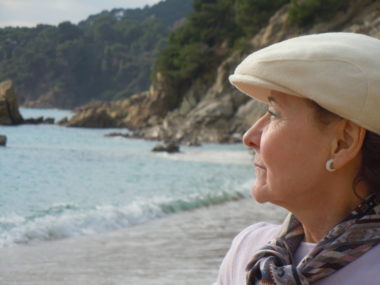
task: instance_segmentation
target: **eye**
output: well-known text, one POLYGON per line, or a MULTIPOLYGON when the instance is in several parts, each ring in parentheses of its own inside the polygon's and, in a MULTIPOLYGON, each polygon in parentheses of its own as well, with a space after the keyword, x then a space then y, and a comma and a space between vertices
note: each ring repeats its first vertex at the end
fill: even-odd
POLYGON ((279 114, 278 114, 273 111, 268 109, 267 112, 270 116, 270 118, 279 118, 280 117, 279 114))

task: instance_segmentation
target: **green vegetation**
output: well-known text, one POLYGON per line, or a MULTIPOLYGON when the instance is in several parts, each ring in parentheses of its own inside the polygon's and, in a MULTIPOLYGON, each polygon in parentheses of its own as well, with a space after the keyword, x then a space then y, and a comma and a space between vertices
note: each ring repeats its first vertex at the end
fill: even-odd
POLYGON ((51 103, 58 107, 74 107, 88 102, 92 100, 109 100, 121 98, 139 92, 147 90, 150 84, 150 75, 152 71, 152 65, 160 50, 167 45, 167 38, 170 30, 192 10, 192 0, 167 0, 150 7, 130 10, 116 9, 91 16, 86 20, 76 25, 69 22, 63 22, 57 26, 45 25, 39 25, 34 28, 15 28, 9 27, 0 29, 0 81, 7 79, 13 79, 16 86, 22 102, 35 100, 43 96, 51 103))
POLYGON ((291 4, 290 8, 288 12, 288 18, 291 23, 301 26, 311 26, 313 23, 329 19, 339 10, 343 10, 347 7, 348 1, 344 0, 291 0, 291 4))
POLYGON ((236 20, 237 24, 241 29, 244 33, 245 36, 250 37, 257 33, 258 31, 266 25, 270 17, 280 8, 285 4, 289 2, 289 0, 279 0, 275 1, 259 0, 236 0, 235 8, 236 10, 236 20))
POLYGON ((159 72, 178 97, 182 95, 195 79, 212 80, 212 76, 220 62, 235 50, 245 48, 246 44, 268 21, 273 14, 284 5, 289 3, 288 18, 291 23, 302 26, 308 26, 317 21, 325 20, 334 15, 339 10, 346 8, 347 1, 340 0, 167 0, 150 7, 132 10, 116 9, 92 16, 77 25, 65 22, 57 26, 40 25, 35 28, 9 28, 0 29, 0 81, 9 78, 14 80, 22 102, 35 100, 42 97, 57 107, 73 107, 95 100, 110 100, 122 98, 148 89, 151 76, 154 81, 159 72))
POLYGON ((178 94, 182 94, 194 78, 200 78, 211 73, 216 70, 218 64, 234 50, 239 49, 244 49, 245 43, 267 24, 271 16, 284 5, 290 3, 288 13, 289 22, 296 25, 306 27, 318 21, 326 20, 335 15, 338 10, 345 9, 348 1, 340 0, 275 0, 271 1, 263 0, 194 0, 193 11, 189 16, 186 24, 170 34, 168 47, 165 48, 155 63, 155 72, 161 74, 167 79, 171 81, 171 86, 175 87, 178 94))
POLYGON ((193 78, 212 72, 220 62, 224 58, 242 42, 252 36, 261 28, 266 25, 270 17, 283 5, 289 0, 275 0, 271 1, 261 0, 194 0, 193 11, 188 17, 187 24, 172 32, 169 38, 169 43, 167 48, 165 48, 157 60, 155 66, 155 72, 161 73, 166 79, 171 80, 172 84, 177 90, 178 94, 181 94, 183 90, 187 88, 193 78))

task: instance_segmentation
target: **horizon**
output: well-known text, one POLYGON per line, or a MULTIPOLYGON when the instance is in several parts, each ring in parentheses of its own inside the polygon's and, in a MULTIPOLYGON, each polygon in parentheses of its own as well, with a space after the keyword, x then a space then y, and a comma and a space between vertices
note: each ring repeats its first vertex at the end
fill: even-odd
POLYGON ((90 16, 100 13, 105 10, 111 10, 120 8, 125 9, 132 9, 143 8, 146 6, 151 6, 164 0, 161 0, 82 0, 55 0, 54 2, 47 0, 2 0, 0 3, 0 28, 11 27, 35 27, 40 24, 55 25, 68 21, 75 24, 85 20, 90 16))

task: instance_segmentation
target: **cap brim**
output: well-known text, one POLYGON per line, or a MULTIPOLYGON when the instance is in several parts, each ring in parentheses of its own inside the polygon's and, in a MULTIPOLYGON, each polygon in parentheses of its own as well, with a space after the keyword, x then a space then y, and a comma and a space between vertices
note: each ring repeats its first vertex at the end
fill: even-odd
POLYGON ((271 94, 271 90, 273 90, 300 97, 302 97, 301 95, 289 89, 265 80, 249 75, 235 74, 229 75, 229 80, 237 89, 251 97, 256 99, 262 102, 268 102, 268 98, 271 94))

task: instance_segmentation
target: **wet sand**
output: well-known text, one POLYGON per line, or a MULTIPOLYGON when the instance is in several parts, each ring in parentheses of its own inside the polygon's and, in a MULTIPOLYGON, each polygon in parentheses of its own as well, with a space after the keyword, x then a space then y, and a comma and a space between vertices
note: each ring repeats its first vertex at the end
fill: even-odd
POLYGON ((175 285, 210 284, 215 280, 219 266, 234 236, 246 226, 259 221, 281 222, 285 215, 285 211, 271 205, 260 205, 250 200, 241 200, 188 212, 180 213, 141 225, 109 233, 49 242, 11 247, 0 249, 0 285, 121 285, 134 284, 138 285, 159 284, 175 285))

